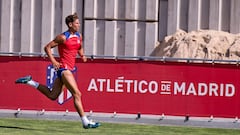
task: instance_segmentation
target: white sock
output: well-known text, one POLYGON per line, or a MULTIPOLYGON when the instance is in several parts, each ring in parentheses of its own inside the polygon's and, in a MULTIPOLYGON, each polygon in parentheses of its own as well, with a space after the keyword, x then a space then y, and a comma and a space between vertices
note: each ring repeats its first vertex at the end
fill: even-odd
POLYGON ((86 116, 83 116, 81 117, 83 125, 87 126, 90 122, 86 116))
POLYGON ((39 83, 33 80, 31 80, 27 82, 27 84, 35 88, 38 88, 39 84, 39 83))

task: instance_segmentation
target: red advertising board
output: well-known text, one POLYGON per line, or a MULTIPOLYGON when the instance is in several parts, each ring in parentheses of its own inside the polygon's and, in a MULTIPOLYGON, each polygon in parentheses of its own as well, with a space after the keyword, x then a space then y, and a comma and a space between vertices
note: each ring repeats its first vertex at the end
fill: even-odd
MULTIPOLYGON (((113 60, 95 59, 83 64, 80 60, 77 61, 75 75, 77 79, 79 88, 82 94, 83 103, 86 111, 92 110, 95 112, 112 112, 129 113, 156 114, 161 114, 183 116, 181 115, 202 116, 208 116, 212 115, 218 117, 240 117, 240 93, 239 66, 232 64, 219 64, 195 63, 173 62, 149 61, 123 60, 113 60)), ((43 109, 48 110, 63 111, 67 109, 71 111, 75 111, 71 97, 71 94, 65 91, 56 102, 48 99, 35 89, 27 85, 15 84, 14 81, 19 77, 27 75, 32 75, 33 79, 43 84, 51 85, 51 82, 54 77, 54 70, 52 70, 48 59, 32 57, 10 57, 2 56, 0 59, 0 85, 1 89, 0 100, 0 109, 16 109, 18 108, 30 110, 38 110, 43 109)))

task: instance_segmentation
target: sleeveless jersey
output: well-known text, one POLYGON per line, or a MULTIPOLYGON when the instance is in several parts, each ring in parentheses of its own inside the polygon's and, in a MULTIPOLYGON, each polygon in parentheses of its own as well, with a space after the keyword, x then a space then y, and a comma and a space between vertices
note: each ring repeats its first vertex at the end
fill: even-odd
POLYGON ((58 44, 58 49, 60 57, 61 68, 70 69, 68 70, 73 70, 73 69, 75 65, 75 61, 78 50, 81 48, 82 42, 82 38, 80 34, 80 33, 77 32, 72 35, 71 35, 69 31, 67 31, 63 33, 65 35, 66 39, 64 43, 59 45, 58 44))

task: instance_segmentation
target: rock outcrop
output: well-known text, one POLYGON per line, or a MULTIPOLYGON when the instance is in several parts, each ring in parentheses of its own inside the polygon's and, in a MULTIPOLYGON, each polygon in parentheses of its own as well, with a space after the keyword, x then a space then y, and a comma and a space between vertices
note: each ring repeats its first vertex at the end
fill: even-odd
POLYGON ((181 58, 194 58, 201 59, 222 60, 239 60, 240 56, 240 34, 232 34, 227 32, 211 30, 205 30, 193 31, 188 33, 182 30, 178 30, 175 34, 165 37, 165 39, 157 44, 155 49, 151 55, 153 56, 181 58))

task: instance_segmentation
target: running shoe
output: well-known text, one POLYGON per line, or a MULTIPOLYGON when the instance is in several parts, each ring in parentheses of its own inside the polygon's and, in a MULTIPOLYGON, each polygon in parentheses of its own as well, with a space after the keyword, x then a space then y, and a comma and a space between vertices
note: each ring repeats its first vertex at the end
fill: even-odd
POLYGON ((21 83, 25 84, 29 81, 33 79, 32 78, 29 74, 29 76, 22 77, 16 80, 15 83, 21 83))
POLYGON ((96 128, 100 126, 100 123, 96 122, 97 123, 91 123, 85 126, 84 124, 83 128, 87 129, 92 128, 96 128))

